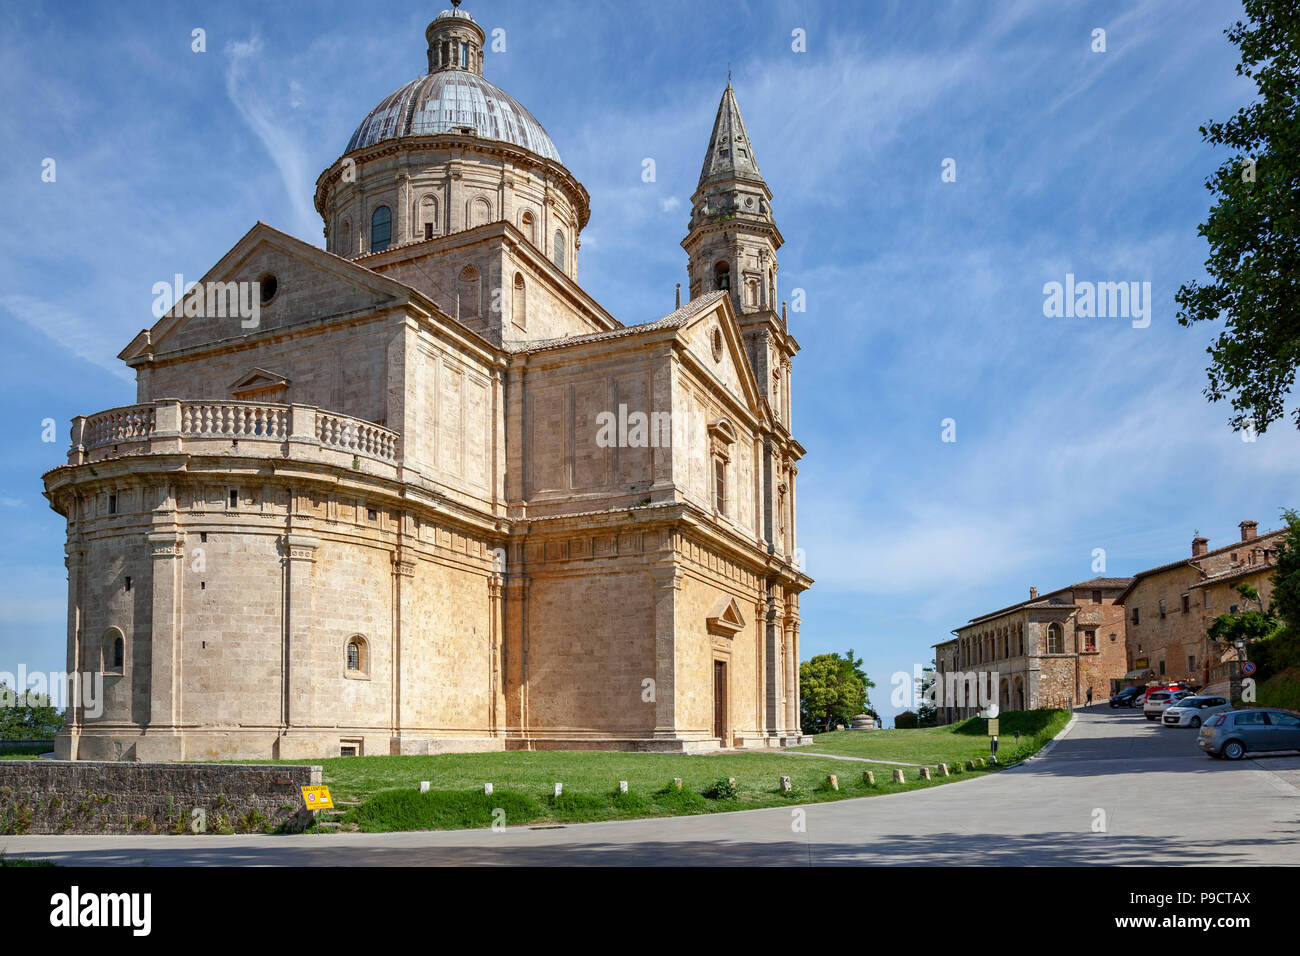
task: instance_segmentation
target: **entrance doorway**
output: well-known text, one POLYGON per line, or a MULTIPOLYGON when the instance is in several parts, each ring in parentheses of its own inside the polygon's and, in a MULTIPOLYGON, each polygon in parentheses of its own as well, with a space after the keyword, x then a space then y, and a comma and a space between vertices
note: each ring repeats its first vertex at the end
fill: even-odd
POLYGON ((714 736, 718 738, 721 746, 727 746, 727 666, 724 661, 714 660, 714 736))

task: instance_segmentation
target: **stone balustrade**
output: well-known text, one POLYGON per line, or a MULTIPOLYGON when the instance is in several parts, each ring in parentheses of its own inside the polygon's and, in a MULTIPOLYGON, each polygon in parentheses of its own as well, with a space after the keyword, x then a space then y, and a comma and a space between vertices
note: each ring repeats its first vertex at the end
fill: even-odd
POLYGON ((304 405, 224 401, 162 401, 121 407, 73 419, 68 464, 73 465, 137 455, 211 452, 216 444, 224 454, 242 443, 254 454, 256 442, 282 445, 281 454, 289 454, 288 448, 314 446, 395 465, 400 459, 399 433, 374 423, 304 405))

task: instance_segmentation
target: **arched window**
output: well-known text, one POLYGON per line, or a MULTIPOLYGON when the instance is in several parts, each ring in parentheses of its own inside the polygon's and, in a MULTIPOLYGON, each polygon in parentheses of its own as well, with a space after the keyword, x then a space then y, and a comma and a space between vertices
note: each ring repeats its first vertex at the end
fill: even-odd
POLYGON ((388 206, 379 206, 373 211, 371 223, 371 252, 378 252, 386 250, 391 242, 391 234, 392 220, 391 211, 388 206))
POLYGON ((478 319, 480 313, 480 284, 478 271, 472 266, 466 266, 460 274, 458 285, 459 297, 459 318, 463 321, 478 319))
POLYGON ((351 229, 349 220, 346 218, 342 220, 339 231, 338 244, 335 251, 340 255, 347 256, 352 254, 351 241, 351 229))
POLYGON ((1052 654, 1063 654, 1065 651, 1063 630, 1060 624, 1053 623, 1048 626, 1047 643, 1047 653, 1052 654))
POLYGON ((537 242, 535 222, 532 213, 528 211, 524 211, 521 216, 520 224, 521 230, 528 241, 536 247, 537 242))
POLYGON ((564 235, 561 230, 556 230, 553 237, 554 247, 553 253, 555 265, 563 272, 565 269, 565 254, 564 235))
POLYGON ((514 285, 512 299, 512 322, 521 329, 526 328, 526 285, 522 274, 517 272, 514 278, 514 285))
POLYGON ((472 201, 470 209, 470 227, 480 226, 488 223, 492 220, 491 205, 487 199, 480 197, 472 201))
POLYGON ((367 644, 363 636, 355 635, 348 640, 346 651, 346 671, 348 677, 363 676, 368 672, 367 644))
POLYGON ((122 631, 116 627, 110 627, 105 631, 102 643, 101 671, 107 674, 120 674, 124 672, 125 649, 125 639, 122 631))
POLYGON ((725 261, 721 261, 715 264, 714 269, 714 290, 730 290, 730 270, 729 263, 725 261))
POLYGON ((416 234, 418 238, 431 239, 438 233, 437 216, 437 205, 436 200, 433 196, 425 195, 420 202, 416 219, 416 234))

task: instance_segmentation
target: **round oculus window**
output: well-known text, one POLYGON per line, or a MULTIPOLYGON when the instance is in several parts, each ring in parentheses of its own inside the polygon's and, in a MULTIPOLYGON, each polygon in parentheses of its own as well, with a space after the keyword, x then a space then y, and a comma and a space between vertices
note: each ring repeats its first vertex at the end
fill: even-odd
POLYGON ((265 305, 273 299, 278 290, 278 281, 275 275, 269 273, 264 275, 258 280, 260 292, 260 304, 265 305))

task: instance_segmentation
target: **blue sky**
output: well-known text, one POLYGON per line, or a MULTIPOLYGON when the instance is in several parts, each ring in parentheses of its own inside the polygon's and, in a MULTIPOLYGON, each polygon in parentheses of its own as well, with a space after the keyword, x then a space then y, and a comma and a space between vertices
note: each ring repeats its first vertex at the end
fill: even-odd
MULTIPOLYGON (((505 29, 506 52, 488 52, 484 74, 534 112, 592 198, 578 278, 623 322, 648 321, 670 311, 687 262, 679 245, 728 66, 786 244, 780 254, 781 296, 805 289, 808 311, 790 316, 802 349, 794 368, 795 431, 809 451, 799 473, 799 538, 817 585, 803 598, 802 656, 854 647, 877 684, 872 703, 889 714, 889 674, 930 662, 932 645, 975 614, 1091 576, 1094 547, 1107 550, 1106 574, 1123 575, 1188 554, 1195 530, 1225 545, 1246 517, 1276 528, 1281 507, 1296 505, 1297 432, 1283 424, 1248 444, 1227 428, 1228 409, 1203 400, 1205 349, 1213 330, 1176 325, 1173 292, 1200 272, 1207 249, 1195 232, 1210 202, 1202 180, 1223 157, 1201 143, 1198 125, 1227 115, 1253 94, 1222 31, 1240 14, 1237 2, 866 3, 476 2, 465 5, 484 27, 505 29), (1045 318, 1042 287, 1069 274, 1091 281, 1151 282, 1152 323, 1141 330, 1122 318, 1045 318), (940 441, 945 418, 955 419, 957 442, 940 441), (1090 50, 1094 29, 1106 30, 1106 52, 1090 50), (656 160, 657 181, 641 180, 644 158, 656 160), (792 51, 792 30, 805 30, 807 52, 792 51), (956 182, 941 181, 944 159, 956 160, 956 182)), ((133 380, 114 357, 151 318, 152 285, 178 272, 196 280, 259 218, 320 245, 321 225, 310 204, 315 181, 375 102, 425 70, 423 28, 440 7, 421 3, 26 3, 0 7, 0 179, 7 227, 0 231, 0 322, 9 345, 3 355, 0 490, 0 670, 63 668, 66 590, 62 521, 40 495, 40 474, 61 462, 70 417, 134 401, 133 380), (57 444, 40 441, 45 418, 57 421, 57 444), (207 53, 191 52, 193 29, 206 30, 207 53), (40 180, 45 157, 56 160, 56 182, 40 180)))

